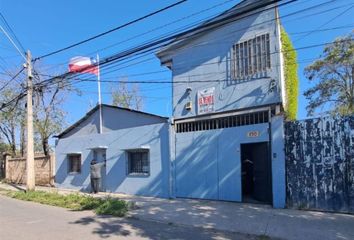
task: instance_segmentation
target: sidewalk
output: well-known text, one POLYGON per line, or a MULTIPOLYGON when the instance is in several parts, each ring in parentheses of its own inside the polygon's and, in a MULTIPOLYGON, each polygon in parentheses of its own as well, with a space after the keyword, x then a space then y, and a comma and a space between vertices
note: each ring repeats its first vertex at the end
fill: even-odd
MULTIPOLYGON (((157 221, 172 224, 194 226, 249 234, 264 235, 271 237, 286 239, 310 239, 314 240, 337 239, 354 239, 354 215, 339 214, 285 209, 274 209, 269 206, 263 205, 250 204, 227 202, 184 199, 173 199, 173 200, 117 194, 100 193, 99 196, 103 196, 110 195, 122 199, 135 202, 139 208, 130 211, 129 216, 139 219, 150 221, 157 221)), ((53 191, 58 191, 62 193, 68 193, 73 191, 42 187, 37 187, 38 190, 53 191)), ((6 184, 0 184, 0 188, 15 189, 14 187, 6 184)))

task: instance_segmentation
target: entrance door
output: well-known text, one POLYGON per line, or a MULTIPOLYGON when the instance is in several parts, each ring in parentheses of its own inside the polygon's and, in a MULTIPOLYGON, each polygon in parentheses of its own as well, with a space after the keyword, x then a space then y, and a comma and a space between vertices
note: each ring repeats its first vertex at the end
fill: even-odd
MULTIPOLYGON (((95 158, 97 162, 103 162, 103 164, 106 160, 106 149, 95 149, 94 151, 93 149, 94 158, 95 158)), ((103 165, 101 169, 101 176, 100 191, 106 192, 106 166, 103 165)))
POLYGON ((241 144, 241 160, 242 164, 241 168, 242 178, 242 189, 243 201, 249 202, 253 202, 272 203, 272 196, 271 173, 271 164, 269 154, 269 147, 267 142, 263 142, 261 143, 241 144))

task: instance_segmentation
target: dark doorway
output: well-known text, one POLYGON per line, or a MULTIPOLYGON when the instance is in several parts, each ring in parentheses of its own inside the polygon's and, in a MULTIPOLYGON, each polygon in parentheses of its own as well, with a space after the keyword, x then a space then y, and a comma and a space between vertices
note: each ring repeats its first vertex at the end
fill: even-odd
POLYGON ((241 144, 241 163, 242 185, 242 196, 243 202, 262 203, 272 203, 272 197, 271 164, 269 154, 269 146, 267 142, 263 142, 261 143, 241 144))

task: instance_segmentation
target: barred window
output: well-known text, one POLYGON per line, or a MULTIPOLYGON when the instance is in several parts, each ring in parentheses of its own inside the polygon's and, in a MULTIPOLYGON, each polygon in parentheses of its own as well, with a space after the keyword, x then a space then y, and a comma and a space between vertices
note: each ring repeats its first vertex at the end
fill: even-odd
POLYGON ((234 79, 238 79, 248 77, 254 74, 261 73, 266 71, 271 67, 270 54, 270 43, 269 34, 265 34, 256 37, 247 41, 242 42, 238 43, 233 46, 232 63, 232 75, 234 79))
POLYGON ((71 173, 81 173, 81 154, 69 154, 68 157, 68 172, 71 173))
POLYGON ((139 150, 131 150, 127 152, 128 154, 128 175, 147 175, 150 173, 149 154, 149 150, 141 149, 137 149, 139 150))

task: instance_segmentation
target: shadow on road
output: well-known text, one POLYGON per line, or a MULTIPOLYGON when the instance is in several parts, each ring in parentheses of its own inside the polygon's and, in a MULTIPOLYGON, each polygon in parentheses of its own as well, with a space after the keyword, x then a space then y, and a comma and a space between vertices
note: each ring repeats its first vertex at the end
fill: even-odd
POLYGON ((202 228, 198 228, 186 226, 180 226, 158 222, 141 220, 130 218, 117 218, 109 216, 95 216, 93 217, 84 217, 69 224, 78 224, 86 226, 92 225, 92 234, 98 235, 102 238, 127 237, 127 236, 132 237, 154 239, 179 239, 183 240, 196 239, 238 239, 242 240, 251 239, 258 239, 255 237, 248 235, 226 232, 215 231, 202 228))

